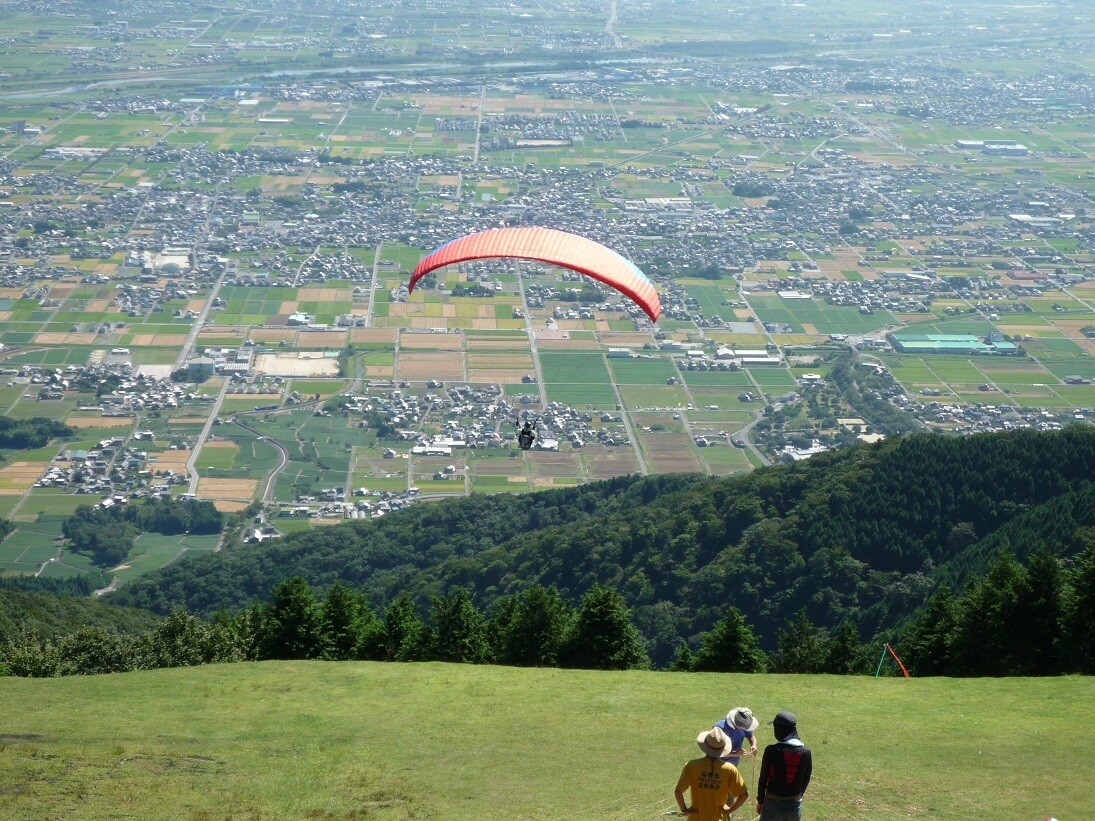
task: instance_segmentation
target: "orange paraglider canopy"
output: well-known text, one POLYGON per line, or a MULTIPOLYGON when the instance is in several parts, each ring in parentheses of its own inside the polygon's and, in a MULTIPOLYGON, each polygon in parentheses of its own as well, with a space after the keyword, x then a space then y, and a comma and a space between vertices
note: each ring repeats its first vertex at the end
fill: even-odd
POLYGON ((560 230, 541 227, 522 226, 486 230, 457 239, 442 246, 423 258, 413 272, 409 284, 410 292, 422 277, 441 267, 467 261, 496 258, 514 258, 538 261, 560 266, 591 277, 627 295, 656 323, 661 311, 660 300, 652 283, 636 266, 614 251, 590 239, 560 230))

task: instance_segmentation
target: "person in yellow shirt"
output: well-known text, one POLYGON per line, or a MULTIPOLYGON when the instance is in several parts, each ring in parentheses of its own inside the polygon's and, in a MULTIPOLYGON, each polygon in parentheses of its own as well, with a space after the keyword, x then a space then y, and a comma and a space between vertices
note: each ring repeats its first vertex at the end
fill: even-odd
POLYGON ((694 816, 700 821, 722 821, 746 802, 748 793, 744 780, 735 766, 719 759, 732 751, 732 741, 721 728, 716 727, 699 734, 696 740, 700 750, 704 752, 704 757, 689 761, 683 769, 675 789, 675 798, 682 815, 694 816), (692 807, 687 806, 684 797, 685 790, 690 792, 692 807), (732 795, 734 801, 728 804, 732 795))

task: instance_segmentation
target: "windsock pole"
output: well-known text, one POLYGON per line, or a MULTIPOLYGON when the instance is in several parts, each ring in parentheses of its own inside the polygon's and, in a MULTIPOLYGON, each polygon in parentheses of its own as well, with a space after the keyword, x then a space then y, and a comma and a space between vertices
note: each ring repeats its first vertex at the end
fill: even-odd
POLYGON ((903 674, 906 679, 911 677, 905 666, 890 644, 886 643, 885 642, 884 647, 897 663, 903 674))

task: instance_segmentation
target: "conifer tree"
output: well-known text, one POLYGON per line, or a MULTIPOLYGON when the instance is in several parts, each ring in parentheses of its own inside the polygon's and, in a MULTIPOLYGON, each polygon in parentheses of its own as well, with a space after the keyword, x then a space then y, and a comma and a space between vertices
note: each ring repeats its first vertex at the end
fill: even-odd
POLYGON ((337 581, 328 591, 321 608, 322 657, 331 660, 349 660, 357 657, 365 628, 376 620, 362 593, 337 581))
POLYGON ((776 654, 774 667, 777 672, 788 673, 821 673, 825 668, 827 653, 825 631, 815 626, 808 617, 806 612, 803 608, 777 632, 778 650, 776 654))
POLYGON ((560 650, 560 664, 568 667, 592 669, 630 669, 647 667, 649 660, 641 637, 629 619, 628 610, 621 596, 614 590, 595 584, 585 596, 567 632, 560 650))
POLYGON ((925 604, 917 616, 905 631, 901 641, 902 655, 914 676, 957 675, 958 671, 954 658, 953 646, 957 624, 959 604, 948 585, 942 585, 925 604))
POLYGON ((853 622, 849 619, 845 619, 827 642, 825 648, 826 659, 824 667, 824 672, 841 675, 855 675, 867 672, 865 650, 862 644, 858 630, 853 622))
POLYGON ((561 643, 572 615, 571 608, 561 597, 555 587, 534 586, 518 597, 504 647, 503 663, 525 666, 548 667, 557 665, 561 643))
POLYGON ((430 643, 429 658, 449 662, 482 663, 488 659, 489 653, 483 617, 473 604, 466 590, 458 587, 443 597, 436 597, 432 600, 433 608, 432 612, 433 628, 430 643))
POLYGON ((272 601, 264 611, 261 632, 261 654, 264 659, 304 659, 317 657, 321 649, 320 613, 312 589, 302 577, 293 576, 278 584, 272 591, 272 601))
POLYGON ((392 601, 385 610, 382 630, 378 632, 378 640, 368 657, 391 661, 411 661, 424 660, 427 656, 429 637, 429 631, 418 612, 410 592, 405 592, 392 601))
POLYGON ((1088 675, 1095 674, 1095 539, 1092 539, 1081 556, 1078 565, 1071 575, 1072 595, 1067 617, 1068 623, 1069 648, 1073 656, 1069 668, 1088 675))
POLYGON ((1061 674, 1062 670, 1062 641, 1065 618, 1064 601, 1064 575, 1059 561, 1044 547, 1031 556, 1026 569, 1022 591, 1022 614, 1017 626, 1023 631, 1013 636, 1013 643, 1021 647, 1011 674, 1044 676, 1061 674))
POLYGON ((702 645, 693 657, 690 669, 699 672, 730 672, 753 673, 763 672, 765 668, 765 657, 758 644, 756 636, 746 622, 742 613, 736 607, 729 607, 725 615, 711 630, 704 634, 702 645))
POLYGON ((1010 548, 1002 550, 996 562, 983 579, 972 584, 962 601, 957 626, 954 645, 956 662, 961 674, 969 676, 991 676, 1012 675, 1026 668, 1023 656, 1027 648, 1019 645, 1017 639, 1023 635, 1025 578, 1024 570, 1016 561, 1010 548))

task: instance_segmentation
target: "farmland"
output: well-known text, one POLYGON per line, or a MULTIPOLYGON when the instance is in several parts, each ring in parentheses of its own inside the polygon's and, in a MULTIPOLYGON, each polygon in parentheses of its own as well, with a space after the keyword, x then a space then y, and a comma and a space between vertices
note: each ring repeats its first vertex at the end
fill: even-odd
MULTIPOLYGON (((64 576, 94 571, 58 541, 60 516, 120 492, 194 493, 229 513, 259 502, 284 533, 351 515, 373 515, 388 495, 524 492, 638 472, 697 471, 722 476, 905 429, 871 402, 877 395, 912 428, 953 432, 1090 423, 1095 419, 1095 285, 1090 24, 1064 4, 1026 9, 1021 30, 977 4, 957 10, 953 28, 929 31, 902 3, 801 4, 794 15, 765 2, 752 15, 704 3, 602 8, 576 5, 478 14, 444 3, 385 10, 323 2, 314 9, 212 11, 156 0, 143 5, 79 4, 63 16, 20 2, 0 10, 2 29, 18 34, 0 48, 0 416, 63 420, 75 433, 44 448, 0 452, 0 513, 17 527, 0 544, 2 572, 64 576), (594 238, 632 260, 656 283, 664 313, 655 325, 617 292, 560 268, 525 260, 469 262, 443 268, 408 294, 408 275, 427 252, 459 235, 504 224, 546 224, 594 238), (41 480, 113 438, 139 452, 133 470, 110 488, 41 480), (169 402, 112 400, 112 376, 162 380, 187 367, 189 381, 169 402), (892 335, 973 335, 988 354, 897 349, 892 335), (517 417, 539 422, 540 448, 521 453, 512 442, 517 417), (1022 41, 1025 56, 1001 61, 999 41, 1022 41), (1071 46, 1047 48, 1047 31, 1071 46)), ((121 580, 209 544, 147 543, 121 580)))

